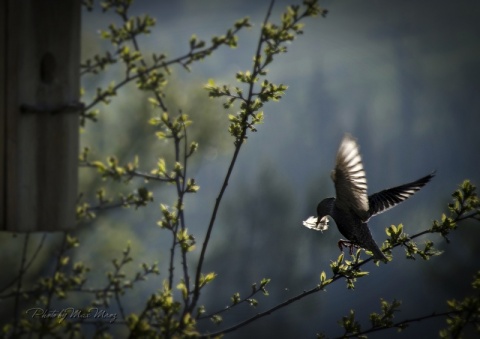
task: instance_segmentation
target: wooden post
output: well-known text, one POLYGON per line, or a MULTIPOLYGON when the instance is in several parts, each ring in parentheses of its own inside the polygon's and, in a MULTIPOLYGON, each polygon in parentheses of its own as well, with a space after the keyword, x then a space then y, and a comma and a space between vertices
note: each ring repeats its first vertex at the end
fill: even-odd
POLYGON ((36 231, 60 231, 73 228, 75 224, 75 207, 78 177, 78 114, 81 109, 79 103, 80 13, 80 0, 8 0, 2 1, 0 19, 0 47, 2 52, 0 70, 0 108, 1 112, 0 143, 1 166, 0 229, 17 232, 36 231))
POLYGON ((6 150, 5 146, 6 142, 6 41, 7 29, 6 20, 7 4, 4 0, 0 5, 1 6, 0 11, 0 228, 3 229, 6 224, 6 179, 5 163, 6 161, 6 150))

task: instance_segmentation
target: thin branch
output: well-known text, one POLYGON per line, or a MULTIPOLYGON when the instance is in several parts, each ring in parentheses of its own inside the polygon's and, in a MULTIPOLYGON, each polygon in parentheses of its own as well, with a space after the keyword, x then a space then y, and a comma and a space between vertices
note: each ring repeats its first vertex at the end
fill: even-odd
MULTIPOLYGON (((177 222, 172 230, 173 242, 170 251, 169 279, 169 289, 172 289, 173 285, 174 271, 175 268, 174 263, 175 250, 178 243, 177 239, 177 235, 179 224, 179 222, 177 218, 177 222)), ((181 189, 180 177, 176 172, 175 178, 175 182, 177 191, 177 195, 178 199, 177 202, 177 206, 179 213, 178 218, 180 217, 180 210, 183 198, 183 193, 181 189)), ((180 146, 181 138, 178 134, 178 131, 172 131, 174 140, 175 160, 177 164, 180 159, 180 146)))
MULTIPOLYGON (((176 64, 180 64, 184 67, 190 63, 198 56, 208 55, 219 47, 222 44, 217 44, 213 43, 212 45, 201 50, 195 52, 191 50, 184 55, 168 61, 163 61, 160 63, 156 62, 151 66, 147 67, 145 62, 142 58, 141 62, 145 69, 136 73, 134 76, 129 74, 120 82, 111 88, 114 93, 115 92, 122 87, 132 81, 143 77, 158 69, 168 69, 168 66, 176 64)), ((91 102, 85 105, 83 112, 86 112, 106 98, 110 94, 106 93, 98 96, 91 102)), ((164 111, 168 111, 165 106, 162 99, 158 100, 160 106, 164 111)), ((137 51, 141 51, 136 46, 137 43, 135 37, 132 40, 134 47, 137 51)), ((237 27, 232 31, 232 35, 236 34, 242 27, 237 27)))
MULTIPOLYGON (((186 55, 173 59, 169 61, 163 62, 160 64, 155 64, 147 68, 142 71, 138 71, 135 75, 129 75, 119 83, 112 87, 112 91, 115 92, 122 87, 134 80, 136 80, 144 76, 157 69, 165 68, 172 64, 179 63, 183 60, 187 59, 191 57, 191 53, 186 54, 186 55)), ((97 96, 90 104, 85 105, 84 112, 89 110, 108 96, 108 93, 97 96)))
MULTIPOLYGON (((168 109, 165 104, 162 97, 161 96, 157 91, 153 91, 161 109, 165 112, 168 112, 168 109)), ((131 36, 131 40, 136 51, 140 52, 141 50, 140 51, 139 45, 135 36, 132 32, 130 35, 131 36)), ((121 16, 125 23, 129 20, 126 14, 126 9, 121 16)), ((148 70, 148 66, 145 60, 142 58, 139 62, 148 70)), ((140 75, 143 81, 143 79, 145 74, 140 75)), ((146 73, 148 75, 149 73, 150 72, 146 73)))
MULTIPOLYGON (((188 143, 187 130, 184 122, 182 122, 182 126, 184 131, 183 141, 184 143, 184 148, 183 153, 184 151, 183 158, 183 180, 181 190, 181 192, 185 192, 185 189, 187 177, 187 169, 188 161, 187 163, 188 155, 188 143)), ((181 219, 181 225, 182 229, 185 229, 185 221, 183 217, 181 219)), ((181 210, 183 216, 183 207, 181 210)))
POLYGON ((263 292, 262 289, 258 288, 260 289, 256 289, 249 294, 249 295, 235 303, 233 303, 230 305, 220 310, 211 313, 206 315, 202 315, 197 317, 198 320, 202 320, 210 318, 216 315, 218 315, 231 310, 237 306, 247 302, 254 296, 260 292, 263 292))
POLYGON ((114 203, 102 202, 99 204, 94 206, 90 206, 85 209, 89 212, 102 211, 104 211, 121 207, 128 207, 134 205, 138 207, 139 201, 130 201, 124 197, 121 197, 121 201, 114 203))
POLYGON ((479 220, 478 216, 480 216, 480 210, 478 210, 466 215, 464 215, 455 219, 456 221, 460 221, 468 219, 472 219, 479 220))
MULTIPOLYGON (((142 171, 136 170, 127 170, 123 176, 130 178, 137 177, 145 179, 154 181, 167 182, 171 182, 174 181, 170 178, 165 178, 157 175, 153 175, 142 171)), ((85 167, 99 169, 97 168, 99 167, 91 162, 84 161, 86 162, 81 162, 79 163, 79 167, 85 167)), ((118 174, 111 171, 108 173, 114 174, 118 174)), ((109 169, 105 169, 106 173, 109 169)))
POLYGON ((449 316, 461 313, 461 311, 457 311, 449 311, 438 313, 434 312, 430 314, 414 318, 408 319, 392 324, 389 326, 385 326, 373 327, 367 330, 356 333, 348 334, 337 337, 338 339, 345 338, 357 338, 360 336, 375 332, 391 329, 397 328, 398 329, 403 329, 411 323, 416 322, 420 322, 424 320, 437 318, 440 317, 449 317, 449 316))
MULTIPOLYGON (((196 272, 194 293, 189 311, 192 312, 195 307, 200 295, 200 280, 202 268, 205 259, 205 255, 216 218, 223 195, 226 189, 242 145, 248 129, 244 127, 241 135, 239 139, 236 143, 234 152, 220 191, 216 199, 203 244, 201 250, 196 272)), ((271 13, 275 0, 271 0, 267 13, 264 20, 261 34, 257 46, 256 55, 253 68, 252 79, 254 79, 258 73, 260 60, 259 56, 261 52, 261 48, 263 41, 263 28, 267 23, 271 13)), ((249 93, 246 107, 250 107, 250 105, 252 98, 254 83, 250 83, 249 93)), ((246 114, 244 120, 248 119, 248 114, 246 114)))
POLYGON ((36 259, 38 258, 38 254, 43 246, 48 233, 44 233, 41 239, 39 244, 28 262, 24 267, 23 272, 20 272, 18 276, 17 276, 8 283, 3 287, 0 290, 2 292, 6 290, 16 282, 20 279, 22 278, 24 272, 26 272, 35 260, 36 259))
POLYGON ((61 262, 62 258, 61 259, 62 254, 66 252, 67 236, 68 236, 67 232, 63 232, 62 237, 62 241, 60 247, 60 249, 56 258, 55 270, 52 274, 52 283, 51 287, 48 291, 48 297, 47 302, 46 309, 50 309, 53 293, 55 289, 56 282, 55 275, 61 270, 62 266, 61 262))
POLYGON ((31 235, 28 231, 25 235, 22 253, 20 266, 17 283, 16 294, 14 304, 14 323, 13 325, 14 329, 17 329, 19 317, 19 306, 22 284, 23 276, 25 272, 26 254, 30 236, 31 235))
POLYGON ((175 250, 177 244, 177 240, 176 233, 175 229, 172 229, 172 244, 170 248, 169 273, 168 282, 169 289, 172 289, 173 285, 174 272, 175 266, 174 264, 175 250))
POLYGON ((124 321, 126 321, 126 318, 122 303, 121 302, 119 292, 117 288, 115 288, 115 299, 120 312, 121 316, 124 321))
MULTIPOLYGON (((315 293, 321 290, 320 286, 316 286, 316 287, 302 293, 279 304, 263 312, 258 313, 258 314, 239 323, 233 326, 223 330, 216 332, 208 334, 202 335, 201 338, 207 338, 219 336, 236 330, 254 321, 264 317, 271 314, 276 311, 289 305, 292 303, 302 299, 307 296, 315 293)), ((341 278, 339 275, 334 280, 341 278)))
POLYGON ((111 203, 113 204, 104 203, 94 206, 89 207, 86 209, 90 212, 95 211, 99 211, 112 209, 120 207, 126 207, 134 204, 134 202, 128 203, 129 202, 125 202, 121 201, 123 202, 111 203))
MULTIPOLYGON (((183 199, 185 192, 187 177, 188 154, 187 153, 188 143, 187 130, 185 124, 186 123, 182 123, 184 134, 183 141, 184 145, 183 156, 183 178, 181 190, 180 189, 179 194, 181 193, 179 204, 179 214, 181 229, 184 231, 186 228, 185 214, 183 208, 183 199)), ((191 289, 190 282, 190 278, 188 270, 187 255, 186 257, 187 251, 182 248, 182 259, 183 273, 186 289, 187 287, 187 298, 184 310, 184 313, 187 312, 189 302, 190 290, 191 289)))
MULTIPOLYGON (((231 332, 240 328, 250 323, 273 313, 291 304, 292 303, 302 299, 307 296, 323 290, 322 285, 317 285, 317 286, 285 301, 263 312, 261 312, 233 326, 223 330, 209 334, 202 335, 203 338, 212 337, 220 335, 231 332)), ((352 265, 349 271, 352 272, 357 271, 361 267, 368 263, 368 262, 373 261, 373 257, 369 257, 369 258, 361 262, 352 265)), ((420 232, 409 237, 409 239, 414 239, 423 235, 431 233, 436 233, 429 229, 420 232)), ((341 278, 348 278, 342 274, 336 274, 332 276, 330 284, 341 278)), ((463 218, 459 216, 455 217, 455 221, 459 221, 467 219, 467 217, 463 218)), ((404 244, 399 242, 392 246, 390 250, 402 245, 404 244)), ((479 211, 469 214, 468 217, 473 218, 479 211)))

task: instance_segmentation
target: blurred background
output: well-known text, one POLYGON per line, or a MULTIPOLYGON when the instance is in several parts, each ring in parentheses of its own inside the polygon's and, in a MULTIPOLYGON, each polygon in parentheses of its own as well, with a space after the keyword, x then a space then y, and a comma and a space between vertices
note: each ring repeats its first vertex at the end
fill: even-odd
MULTIPOLYGON (((252 283, 271 277, 268 297, 258 297, 259 305, 256 309, 245 306, 223 314, 224 322, 218 327, 205 319, 201 324, 201 330, 215 331, 236 323, 317 285, 321 271, 329 272, 329 263, 338 257, 337 241, 341 236, 334 224, 324 234, 302 227, 302 221, 315 213, 318 201, 335 194, 330 176, 340 139, 347 132, 358 138, 371 193, 411 181, 437 170, 435 179, 409 201, 369 221, 372 232, 379 245, 386 239, 385 227, 402 223, 406 233, 413 234, 425 229, 446 210, 451 194, 465 178, 480 185, 480 126, 480 3, 471 1, 415 1, 346 0, 320 2, 329 12, 327 18, 307 19, 304 33, 269 68, 268 80, 289 85, 283 100, 265 105, 265 123, 250 135, 242 150, 230 181, 208 251, 204 272, 214 271, 219 275, 203 292, 201 301, 209 313, 224 308, 234 293, 248 295, 252 283)), ((249 16, 255 26, 239 33, 239 47, 235 49, 222 48, 200 63, 194 64, 190 73, 174 67, 166 102, 171 112, 181 110, 193 119, 191 140, 199 141, 199 153, 193 157, 189 172, 202 189, 186 200, 186 220, 189 231, 195 235, 198 243, 189 266, 195 265, 212 210, 233 152, 233 141, 227 131, 228 115, 218 100, 209 100, 203 86, 211 78, 218 84, 235 84, 235 72, 250 69, 260 29, 269 1, 182 0, 174 2, 137 1, 133 7, 135 14, 147 13, 157 19, 156 29, 140 42, 144 51, 162 52, 171 58, 188 53, 188 41, 192 34, 208 41, 214 35, 221 35, 238 19, 249 16)), ((466 222, 450 236, 451 244, 436 236, 427 236, 418 242, 430 239, 445 253, 428 261, 404 259, 403 248, 394 249, 394 262, 378 267, 368 264, 369 276, 360 280, 353 291, 340 282, 226 336, 230 338, 298 337, 313 338, 318 331, 336 337, 344 332, 336 323, 353 308, 366 329, 370 312, 380 312, 380 298, 402 300, 402 310, 396 317, 398 321, 448 309, 445 300, 469 294, 472 277, 479 268, 474 260, 480 237, 479 225, 466 222)), ((83 227, 79 233, 83 249, 76 258, 96 267, 90 284, 105 281, 104 273, 130 240, 133 256, 140 262, 159 262, 162 275, 135 288, 127 299, 127 309, 134 310, 156 289, 167 275, 169 235, 155 224, 161 217, 159 202, 174 205, 173 187, 149 183, 147 187, 154 191, 155 202, 135 212, 123 209, 102 212, 94 222, 83 227)), ((171 144, 158 141, 147 121, 154 114, 143 96, 130 88, 121 89, 111 105, 102 107, 98 123, 87 123, 80 144, 93 148, 92 158, 103 160, 115 153, 123 164, 132 161, 135 154, 139 155, 141 169, 150 170, 160 157, 172 158, 171 144)), ((83 59, 110 47, 98 35, 110 23, 119 21, 112 13, 103 14, 98 10, 83 13, 83 59)), ((99 184, 115 195, 119 187, 99 180, 95 170, 81 168, 81 189, 92 201, 99 184)), ((397 337, 436 337, 445 320, 430 320, 415 324, 397 337)), ((82 79, 86 103, 96 88, 122 76, 122 69, 112 69, 104 75, 82 79)), ((276 1, 271 20, 278 22, 281 13, 290 2, 276 1)), ((144 184, 140 181, 133 181, 127 191, 144 184)), ((371 338, 384 338, 387 334, 381 332, 371 338)))
MULTIPOLYGON (((329 263, 338 256, 337 240, 341 237, 333 222, 329 231, 322 234, 303 227, 301 221, 314 214, 319 200, 335 195, 330 176, 339 142, 346 131, 358 137, 371 193, 417 179, 437 169, 437 177, 411 200, 371 220, 370 227, 379 244, 386 238, 384 227, 403 223, 406 233, 413 234, 426 228, 445 211, 452 192, 466 178, 480 185, 479 127, 480 115, 480 4, 469 1, 452 2, 442 1, 326 1, 320 4, 329 10, 328 17, 305 21, 304 35, 288 46, 290 52, 281 56, 269 67, 269 80, 290 86, 280 103, 269 103, 265 108, 265 121, 244 145, 226 193, 210 245, 204 272, 214 271, 219 275, 202 295, 208 313, 226 307, 233 293, 248 294, 252 283, 267 277, 273 279, 268 287, 271 296, 258 298, 260 304, 255 310, 245 306, 224 315, 224 323, 218 328, 205 319, 202 329, 215 330, 238 322, 316 285, 322 270, 329 271, 329 263)), ((133 8, 137 14, 147 13, 157 18, 156 30, 141 42, 145 51, 164 52, 173 57, 186 53, 191 34, 208 41, 212 35, 220 35, 238 19, 249 16, 255 26, 239 34, 239 46, 235 49, 223 48, 201 62, 193 65, 191 74, 179 68, 174 69, 167 101, 172 112, 179 109, 193 118, 194 140, 199 141, 200 151, 194 158, 190 173, 201 186, 200 191, 186 200, 188 229, 197 237, 198 246, 190 266, 195 265, 211 212, 232 154, 233 142, 227 131, 227 114, 220 101, 208 99, 203 86, 210 77, 220 84, 235 84, 234 76, 237 71, 250 69, 261 23, 270 1, 184 1, 171 3, 138 1, 133 8)), ((320 331, 332 336, 343 333, 336 322, 352 308, 366 325, 369 312, 379 312, 379 298, 403 300, 398 320, 414 317, 446 309, 445 299, 464 296, 469 290, 473 274, 480 268, 473 263, 480 234, 477 225, 465 223, 451 237, 452 243, 448 245, 438 236, 427 237, 446 253, 427 261, 411 262, 404 258, 403 249, 395 249, 393 262, 379 268, 369 265, 370 276, 357 283, 355 291, 346 290, 344 282, 333 284, 326 292, 313 295, 227 336, 231 338, 258 337, 312 337, 320 331)), ((171 156, 171 147, 158 142, 146 122, 153 113, 147 105, 124 89, 113 104, 103 109, 98 123, 87 125, 81 144, 91 146, 101 160, 110 154, 117 154, 126 162, 139 153, 142 168, 151 168, 158 158, 171 156)), ((134 213, 122 209, 103 214, 85 234, 84 244, 106 256, 130 239, 137 258, 143 261, 158 260, 162 269, 168 260, 164 248, 171 240, 155 226, 160 217, 159 203, 173 204, 172 188, 153 184, 155 203, 134 213)), ((83 15, 84 57, 106 46, 99 44, 98 31, 117 18, 93 12, 83 15)), ((432 320, 412 325, 406 336, 436 337, 445 320, 432 320)), ((271 18, 278 21, 280 14, 290 2, 277 1, 271 18)), ((151 280, 145 289, 133 291, 143 296, 159 287, 158 282, 151 280)), ((99 78, 85 79, 85 87, 97 86, 99 78)), ((82 175, 95 177, 95 171, 84 169, 82 175)), ((114 78, 113 74, 101 80, 106 84, 114 78)), ((83 177, 86 188, 92 182, 83 177)))

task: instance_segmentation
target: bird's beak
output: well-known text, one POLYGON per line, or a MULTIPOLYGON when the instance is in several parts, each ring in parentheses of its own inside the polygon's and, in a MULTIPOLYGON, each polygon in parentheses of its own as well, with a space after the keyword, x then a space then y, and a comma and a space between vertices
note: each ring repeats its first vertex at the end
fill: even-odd
POLYGON ((317 221, 315 225, 315 229, 322 231, 327 230, 329 225, 328 224, 329 220, 327 216, 325 216, 321 218, 317 218, 317 221))
POLYGON ((328 221, 329 221, 327 216, 325 216, 321 218, 317 218, 316 226, 320 225, 321 224, 323 226, 328 226, 328 221))

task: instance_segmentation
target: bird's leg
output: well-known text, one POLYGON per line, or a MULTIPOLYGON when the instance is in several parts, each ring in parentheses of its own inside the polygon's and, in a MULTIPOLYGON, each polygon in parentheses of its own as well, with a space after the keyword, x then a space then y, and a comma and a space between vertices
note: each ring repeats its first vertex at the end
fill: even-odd
POLYGON ((340 239, 338 242, 338 246, 341 252, 342 251, 344 247, 349 248, 349 254, 352 255, 353 255, 354 248, 359 248, 359 246, 353 242, 348 240, 340 239))

